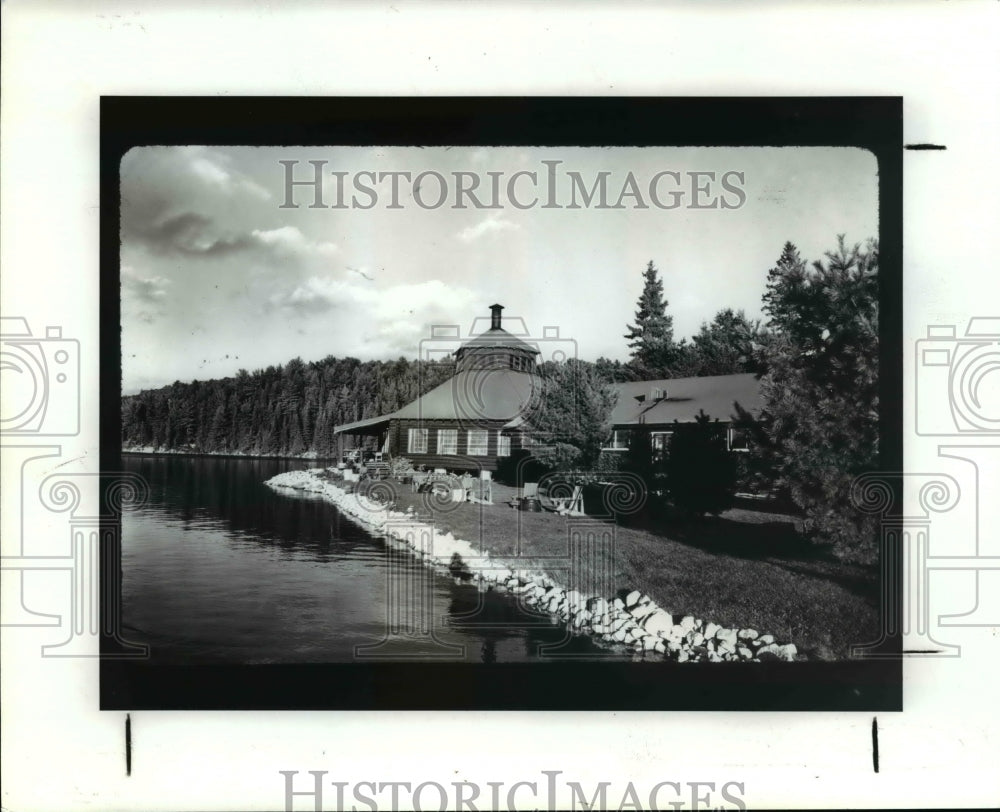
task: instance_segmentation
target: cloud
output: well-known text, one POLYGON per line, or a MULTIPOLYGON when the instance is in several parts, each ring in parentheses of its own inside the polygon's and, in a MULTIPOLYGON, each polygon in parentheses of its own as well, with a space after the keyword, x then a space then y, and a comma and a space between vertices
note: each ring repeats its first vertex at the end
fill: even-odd
POLYGON ((129 316, 145 323, 150 323, 165 314, 165 306, 170 280, 160 276, 145 277, 141 275, 130 266, 123 265, 121 269, 121 295, 123 311, 129 316))
POLYGON ((122 226, 121 233, 123 245, 139 244, 158 254, 178 254, 190 256, 214 256, 243 250, 254 245, 244 220, 271 195, 262 187, 236 168, 233 156, 201 146, 145 147, 132 149, 122 159, 120 173, 122 226))
POLYGON ((141 240, 150 250, 160 254, 172 254, 177 253, 189 256, 218 256, 244 250, 253 244, 248 235, 231 234, 227 235, 220 234, 213 219, 195 211, 184 211, 165 215, 147 223, 131 221, 128 236, 141 240))
POLYGON ((249 236, 260 245, 280 253, 297 255, 302 257, 312 255, 329 258, 339 253, 339 248, 334 243, 309 240, 296 226, 284 226, 278 228, 267 230, 254 229, 249 236))
POLYGON ((202 146, 189 146, 178 148, 180 154, 186 162, 186 169, 193 177, 229 196, 245 192, 264 200, 272 199, 270 192, 245 175, 233 169, 231 156, 202 146))
POLYGON ((439 280, 392 286, 381 290, 359 278, 347 281, 328 277, 313 276, 289 290, 272 295, 265 306, 265 311, 279 311, 296 318, 327 317, 336 310, 335 330, 347 333, 362 333, 363 342, 354 337, 352 344, 364 343, 366 355, 387 357, 417 351, 421 340, 431 336, 431 326, 465 321, 477 305, 477 296, 469 289, 450 286, 439 280))
POLYGON ((470 243, 485 236, 509 230, 520 230, 520 225, 504 219, 502 213, 488 215, 485 219, 474 225, 464 228, 456 236, 463 242, 470 243))

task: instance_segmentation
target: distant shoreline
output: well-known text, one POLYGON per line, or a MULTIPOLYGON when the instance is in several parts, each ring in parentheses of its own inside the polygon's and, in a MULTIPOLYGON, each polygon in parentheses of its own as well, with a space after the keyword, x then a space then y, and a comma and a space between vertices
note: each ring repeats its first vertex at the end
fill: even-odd
POLYGON ((339 457, 326 457, 309 454, 296 456, 276 454, 277 455, 253 454, 233 452, 183 451, 177 450, 142 448, 124 448, 119 452, 123 455, 140 456, 174 456, 197 457, 210 457, 244 459, 259 459, 292 460, 307 462, 318 462, 339 461, 339 457))

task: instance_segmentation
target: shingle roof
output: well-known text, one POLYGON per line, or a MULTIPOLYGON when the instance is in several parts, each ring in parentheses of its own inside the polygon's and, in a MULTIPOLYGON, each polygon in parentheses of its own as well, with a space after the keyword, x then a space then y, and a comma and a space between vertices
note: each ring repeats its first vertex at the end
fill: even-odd
POLYGON ((462 370, 450 379, 393 414, 393 418, 467 420, 498 420, 509 421, 526 412, 538 391, 540 380, 537 376, 526 372, 509 369, 462 370))
POLYGON ((666 379, 615 384, 619 394, 617 405, 612 414, 612 422, 616 426, 671 424, 675 421, 692 423, 700 410, 721 421, 729 421, 735 414, 734 402, 753 414, 758 414, 763 406, 759 383, 754 373, 731 375, 666 379), (653 388, 662 390, 666 395, 663 399, 655 401, 650 398, 653 388), (644 400, 638 401, 637 396, 644 396, 644 400))
MULTIPOLYGON (((451 420, 474 422, 479 420, 502 421, 520 426, 539 393, 540 379, 534 374, 508 369, 463 370, 414 401, 393 413, 335 427, 337 433, 377 426, 392 419, 451 420)), ((692 422, 701 408, 712 418, 727 422, 735 415, 734 401, 753 414, 759 413, 763 405, 758 380, 754 374, 667 379, 624 383, 614 385, 620 396, 612 415, 612 424, 618 427, 671 424, 675 421, 692 422), (653 402, 649 397, 654 388, 662 390, 667 397, 653 402)))
POLYGON ((462 344, 456 355, 467 349, 493 348, 513 348, 537 354, 541 351, 537 347, 533 346, 503 329, 503 328, 493 328, 471 338, 462 344))

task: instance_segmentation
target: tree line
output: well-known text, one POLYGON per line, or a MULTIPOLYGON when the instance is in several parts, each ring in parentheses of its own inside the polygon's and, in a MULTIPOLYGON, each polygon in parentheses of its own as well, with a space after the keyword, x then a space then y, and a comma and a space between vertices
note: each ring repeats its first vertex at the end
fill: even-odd
POLYGON ((251 372, 240 370, 235 377, 180 383, 122 398, 122 447, 151 447, 165 450, 256 455, 295 456, 310 452, 322 457, 336 456, 338 449, 333 430, 334 426, 393 412, 454 375, 454 362, 399 359, 394 361, 367 361, 329 356, 318 362, 304 362, 298 357, 285 364, 251 372))

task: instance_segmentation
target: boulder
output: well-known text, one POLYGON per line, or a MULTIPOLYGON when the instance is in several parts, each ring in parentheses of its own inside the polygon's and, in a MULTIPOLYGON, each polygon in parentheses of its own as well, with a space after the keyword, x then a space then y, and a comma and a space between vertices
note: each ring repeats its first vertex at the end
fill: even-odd
POLYGON ((673 621, 670 614, 661 609, 658 609, 646 617, 644 627, 650 633, 656 635, 661 635, 669 633, 673 626, 673 621))
POLYGON ((757 658, 763 661, 771 661, 783 659, 781 649, 776 645, 772 643, 761 646, 756 653, 757 658))
POLYGON ((690 641, 691 645, 701 645, 704 643, 705 639, 704 635, 699 632, 691 632, 690 635, 690 641))
POLYGON ((733 650, 735 650, 738 640, 738 632, 734 629, 720 629, 716 632, 715 639, 726 644, 733 650))
POLYGON ((769 634, 764 634, 755 639, 757 639, 761 645, 768 645, 772 644, 776 641, 773 636, 769 634))
POLYGON ((787 661, 792 662, 796 660, 797 648, 794 644, 786 644, 788 645, 779 646, 780 655, 787 661))
POLYGON ((759 633, 753 629, 743 629, 738 632, 738 638, 741 640, 752 640, 758 637, 759 633))
POLYGON ((695 627, 695 618, 689 615, 683 617, 678 625, 680 626, 682 630, 685 634, 691 630, 695 627))
POLYGON ((625 606, 630 608, 638 604, 640 599, 642 596, 640 592, 635 590, 628 594, 625 600, 625 606))
POLYGON ((753 658, 753 652, 748 648, 744 646, 738 646, 737 651, 738 655, 743 659, 749 659, 753 658))
POLYGON ((677 662, 681 663, 686 662, 690 659, 690 655, 687 651, 682 649, 677 654, 677 662))
POLYGON ((640 603, 631 609, 630 613, 637 622, 641 622, 643 619, 657 611, 657 607, 653 604, 649 603, 643 604, 640 603))

